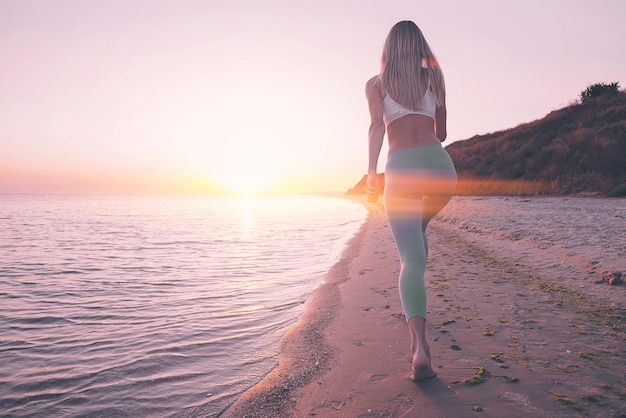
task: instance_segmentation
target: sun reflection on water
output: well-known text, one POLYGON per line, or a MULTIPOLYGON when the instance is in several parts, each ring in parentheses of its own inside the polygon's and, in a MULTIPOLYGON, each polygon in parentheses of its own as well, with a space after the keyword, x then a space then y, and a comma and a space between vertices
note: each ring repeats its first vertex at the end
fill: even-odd
POLYGON ((252 241, 251 235, 252 227, 251 202, 250 194, 245 194, 242 196, 241 207, 241 240, 245 242, 252 241))

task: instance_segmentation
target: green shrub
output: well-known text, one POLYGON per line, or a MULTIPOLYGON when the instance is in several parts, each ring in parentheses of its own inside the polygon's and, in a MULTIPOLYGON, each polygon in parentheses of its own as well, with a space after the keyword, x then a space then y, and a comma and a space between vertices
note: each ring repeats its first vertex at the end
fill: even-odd
POLYGON ((613 190, 610 195, 614 197, 626 197, 626 184, 622 184, 613 189, 613 190))
POLYGON ((592 98, 598 97, 604 95, 617 95, 619 87, 619 82, 615 82, 608 84, 602 83, 598 83, 588 86, 581 94, 581 102, 585 103, 584 102, 592 98))

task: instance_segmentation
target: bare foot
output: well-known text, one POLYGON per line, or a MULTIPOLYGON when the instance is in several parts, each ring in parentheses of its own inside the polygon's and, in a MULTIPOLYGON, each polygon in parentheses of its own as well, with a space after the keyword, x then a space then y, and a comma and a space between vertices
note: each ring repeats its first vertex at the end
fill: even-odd
POLYGON ((425 318, 417 316, 410 319, 408 323, 411 341, 410 341, 412 357, 412 370, 409 378, 415 382, 433 378, 437 376, 431 365, 430 348, 425 336, 425 318))
POLYGON ((434 378, 437 376, 432 368, 430 358, 429 347, 427 346, 422 350, 418 349, 414 354, 412 364, 412 372, 408 377, 415 382, 434 378))

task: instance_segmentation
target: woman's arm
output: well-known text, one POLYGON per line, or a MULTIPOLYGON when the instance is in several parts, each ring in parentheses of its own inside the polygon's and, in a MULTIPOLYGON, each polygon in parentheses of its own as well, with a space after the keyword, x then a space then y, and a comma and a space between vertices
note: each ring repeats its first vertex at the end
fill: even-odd
POLYGON ((440 142, 444 142, 447 136, 447 111, 445 101, 445 96, 444 101, 436 110, 435 117, 435 134, 440 141, 440 142))
POLYGON ((379 155, 382 148, 385 132, 385 125, 383 119, 383 99, 379 88, 377 84, 378 76, 375 76, 366 83, 366 95, 368 102, 370 117, 370 124, 368 134, 369 156, 368 171, 368 176, 366 186, 368 190, 368 194, 379 194, 377 176, 377 167, 379 155))

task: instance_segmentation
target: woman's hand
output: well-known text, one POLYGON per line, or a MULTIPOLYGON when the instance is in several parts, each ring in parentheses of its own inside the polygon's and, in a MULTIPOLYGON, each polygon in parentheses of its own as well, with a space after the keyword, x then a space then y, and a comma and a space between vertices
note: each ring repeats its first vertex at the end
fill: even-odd
POLYGON ((381 193, 377 174, 368 174, 365 189, 368 201, 375 202, 381 193))

